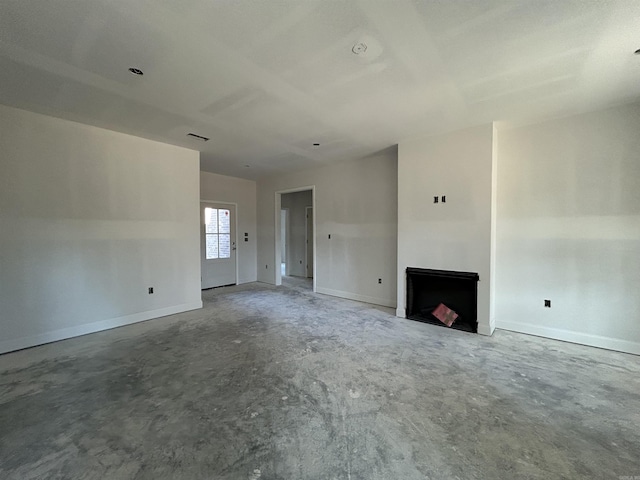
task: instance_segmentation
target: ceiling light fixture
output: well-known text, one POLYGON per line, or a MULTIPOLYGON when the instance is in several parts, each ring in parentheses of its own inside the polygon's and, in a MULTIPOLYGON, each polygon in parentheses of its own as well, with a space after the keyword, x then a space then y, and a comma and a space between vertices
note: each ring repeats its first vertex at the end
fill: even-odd
POLYGON ((368 48, 366 44, 362 42, 360 42, 355 44, 352 48, 352 53, 357 54, 355 55, 360 55, 364 54, 367 50, 367 48, 368 48))
POLYGON ((144 75, 143 71, 137 68, 132 67, 128 69, 129 72, 135 75, 140 76, 144 75))

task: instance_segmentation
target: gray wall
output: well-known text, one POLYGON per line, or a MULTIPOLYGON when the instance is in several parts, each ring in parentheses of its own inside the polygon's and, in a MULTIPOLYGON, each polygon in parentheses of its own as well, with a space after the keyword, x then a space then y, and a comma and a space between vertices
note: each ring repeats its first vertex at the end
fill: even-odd
POLYGON ((198 214, 198 188, 199 160, 197 152, 72 122, 0 106, 0 333, 0 353, 178 312, 201 307, 198 214), (152 286, 156 293, 149 295, 147 289, 152 286))
POLYGON ((306 207, 312 206, 312 191, 308 191, 296 192, 283 194, 281 198, 281 208, 287 208, 289 211, 289 226, 287 252, 287 259, 289 275, 306 277, 306 207))
POLYGON ((438 137, 401 142, 400 193, 398 189, 398 153, 391 149, 366 159, 348 161, 308 171, 264 178, 256 182, 204 173, 199 177, 202 194, 198 194, 198 152, 0 106, 0 221, 0 329, 0 352, 200 307, 198 206, 199 198, 239 203, 240 281, 275 282, 275 191, 308 186, 316 187, 317 291, 393 307, 404 296, 402 278, 398 274, 425 239, 436 237, 438 229, 466 235, 477 217, 483 253, 462 249, 460 241, 439 242, 441 268, 454 268, 460 258, 480 258, 484 269, 495 246, 495 316, 498 327, 640 354, 640 173, 639 150, 640 105, 636 104, 532 125, 493 132, 492 161, 488 161, 488 126, 438 137), (447 208, 427 213, 420 206, 430 205, 436 189, 449 197, 447 208), (478 179, 480 187, 470 182, 470 192, 451 181, 457 169, 468 180, 478 179), (497 242, 486 240, 496 216, 497 242), (398 235, 402 235, 400 258, 397 262, 398 235), (545 298, 552 299, 552 309, 542 307, 545 298), (465 209, 456 204, 456 197, 465 199, 465 209), (147 295, 147 286, 155 286, 155 295, 147 295), (402 219, 398 228, 398 197, 402 219), (429 158, 442 159, 428 166, 429 158), (242 241, 245 230, 251 242, 242 241))
POLYGON ((496 311, 497 327, 640 354, 640 206, 640 104, 634 104, 499 132, 498 167, 497 281, 496 311), (544 308, 543 299, 551 299, 551 308, 544 308))
POLYGON ((316 250, 316 283, 318 292, 383 305, 396 307, 397 199, 397 152, 395 148, 364 159, 347 161, 312 170, 263 178, 258 181, 258 281, 275 284, 276 274, 275 191, 315 186, 316 250), (378 278, 382 278, 383 283, 378 285, 378 278))
POLYGON ((489 333, 495 327, 634 353, 640 352, 640 231, 640 103, 605 110, 514 128, 483 126, 438 136, 401 141, 399 145, 398 314, 404 316, 404 269, 408 266, 473 271, 480 273, 478 308, 479 331, 489 333), (433 196, 447 194, 447 204, 433 205, 433 196), (544 308, 544 299, 551 299, 551 308, 544 308))

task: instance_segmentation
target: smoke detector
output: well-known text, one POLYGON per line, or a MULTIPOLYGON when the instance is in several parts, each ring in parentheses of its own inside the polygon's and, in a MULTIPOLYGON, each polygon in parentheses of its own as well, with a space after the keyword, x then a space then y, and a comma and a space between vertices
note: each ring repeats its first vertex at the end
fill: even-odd
POLYGON ((364 54, 367 50, 367 44, 363 43, 364 42, 360 42, 355 44, 352 48, 352 52, 356 55, 360 55, 364 54))

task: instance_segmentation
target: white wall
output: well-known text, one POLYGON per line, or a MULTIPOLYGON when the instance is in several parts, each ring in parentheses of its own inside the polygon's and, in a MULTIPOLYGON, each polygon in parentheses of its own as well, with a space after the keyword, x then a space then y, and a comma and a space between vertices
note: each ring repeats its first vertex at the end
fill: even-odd
POLYGON ((0 353, 169 314, 201 307, 198 214, 198 153, 180 148, 54 118, 0 106, 0 306, 0 353), (156 292, 150 296, 146 290, 152 286, 156 292))
POLYGON ((395 149, 388 149, 380 154, 359 160, 352 160, 314 170, 264 178, 258 181, 258 228, 259 232, 258 261, 258 281, 275 284, 275 191, 315 185, 316 249, 316 283, 318 292, 382 305, 395 306, 396 296, 395 271, 396 267, 397 195, 397 154, 395 149), (383 283, 378 285, 378 278, 382 278, 383 283))
POLYGON ((636 104, 500 132, 498 152, 500 163, 498 172, 497 281, 496 311, 498 327, 533 334, 640 354, 640 105, 636 104), (551 299, 551 308, 544 308, 544 299, 551 299))
POLYGON ((256 195, 256 181, 204 172, 200 172, 200 197, 202 201, 210 201, 237 204, 237 234, 238 284, 257 281, 256 263, 257 259, 256 195), (245 233, 249 233, 247 242, 245 240, 245 233))
POLYGON ((288 257, 287 259, 289 275, 306 277, 306 207, 312 206, 312 192, 308 189, 307 191, 295 192, 281 195, 281 207, 289 209, 289 226, 287 250, 288 257))
POLYGON ((445 135, 412 139, 400 142, 398 148, 398 221, 397 316, 405 317, 406 302, 406 267, 413 267, 472 272, 478 273, 480 278, 478 285, 478 332, 491 335, 494 327, 491 308, 491 257, 492 175, 495 164, 493 149, 493 124, 488 124, 445 135), (433 204, 433 197, 446 195, 446 203, 433 204))

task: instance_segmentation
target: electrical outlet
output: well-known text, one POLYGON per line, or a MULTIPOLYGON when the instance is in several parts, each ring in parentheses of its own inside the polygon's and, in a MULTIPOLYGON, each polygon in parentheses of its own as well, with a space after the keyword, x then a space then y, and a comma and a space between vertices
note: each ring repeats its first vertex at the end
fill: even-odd
POLYGON ((328 234, 328 239, 331 239, 331 234, 328 234))
POLYGON ((154 292, 154 287, 149 287, 148 290, 148 294, 153 294, 154 292))
POLYGON ((544 302, 544 306, 548 308, 551 308, 551 300, 547 299, 545 299, 544 302))
POLYGON ((441 202, 444 203, 446 203, 446 197, 444 194, 441 198, 441 202))
POLYGON ((434 202, 436 205, 439 201, 439 197, 438 196, 434 196, 434 202))
POLYGON ((378 280, 378 284, 382 284, 382 280, 380 277, 378 280))

